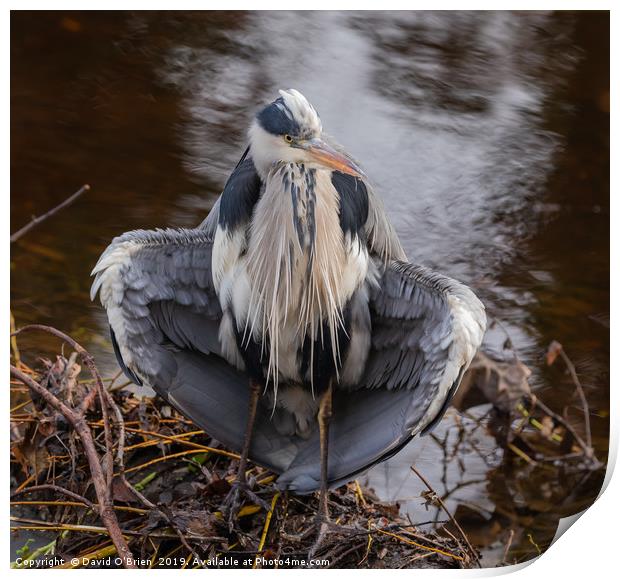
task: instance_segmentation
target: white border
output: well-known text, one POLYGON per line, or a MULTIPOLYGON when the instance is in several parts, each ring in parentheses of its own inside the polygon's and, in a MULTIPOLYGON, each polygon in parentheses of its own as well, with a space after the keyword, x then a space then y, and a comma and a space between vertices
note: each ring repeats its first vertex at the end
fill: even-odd
MULTIPOLYGON (((617 517, 620 512, 620 483, 618 475, 612 478, 618 447, 618 396, 613 388, 611 394, 611 429, 609 465, 602 495, 581 517, 577 523, 532 564, 518 566, 520 577, 588 576, 608 577, 616 566, 617 517)), ((227 2, 179 1, 174 3, 158 1, 122 2, 118 0, 110 0, 106 2, 94 1, 87 4, 89 9, 144 10, 158 9, 201 10, 224 8, 229 9, 354 9, 442 9, 457 10, 470 9, 493 10, 503 9, 532 10, 552 9, 565 10, 585 9, 590 10, 611 10, 613 2, 596 0, 584 1, 566 0, 553 2, 527 1, 507 3, 480 1, 468 3, 442 0, 410 2, 384 1, 377 3, 355 1, 325 2, 244 1, 231 0, 227 2)), ((9 153, 10 99, 8 90, 4 93, 5 175, 4 211, 2 217, 7 242, 2 251, 3 272, 9 272, 10 254, 8 240, 10 208, 9 153)), ((616 15, 611 11, 611 54, 612 58, 611 95, 611 107, 615 112, 618 102, 618 81, 614 66, 618 52, 616 15)), ((15 10, 59 9, 66 10, 84 10, 85 2, 70 1, 60 2, 60 9, 42 1, 9 2, 9 8, 15 10)), ((5 9, 2 25, 5 49, 1 55, 5 80, 9 76, 10 56, 10 24, 9 11, 5 9)), ((611 284, 612 295, 618 295, 618 230, 611 227, 611 262, 617 265, 612 269, 611 284)), ((471 576, 494 576, 516 571, 515 566, 506 568, 460 571, 471 576)), ((3 287, 1 314, 4 328, 8 328, 10 303, 8 280, 3 287)), ((617 179, 617 156, 612 146, 611 191, 616 191, 617 179)), ((611 380, 619 375, 620 358, 611 355, 611 380)), ((616 346, 619 340, 613 321, 611 327, 611 345, 616 346)), ((137 570, 130 573, 173 573, 177 570, 137 570)), ((9 407, 8 388, 3 388, 2 394, 5 410, 9 407)), ((415 570, 415 574, 428 573, 450 573, 450 570, 415 570)), ((211 570, 206 573, 245 574, 243 570, 217 571, 211 570)), ((612 136, 617 134, 617 118, 615 114, 611 117, 612 136)), ((609 319, 616 320, 617 305, 612 301, 609 319)), ((617 199, 611 195, 611 214, 616 216, 617 199)), ((8 521, 9 511, 8 501, 3 501, 4 521, 8 521)), ((5 463, 9 461, 9 441, 5 435, 5 463)), ((277 573, 280 577, 291 573, 285 571, 263 570, 262 573, 277 573)), ((7 570, 10 559, 8 554, 2 563, 7 570)), ((28 573, 49 573, 51 570, 39 570, 28 573)), ((312 570, 305 573, 325 573, 325 570, 312 570)), ((373 573, 366 570, 355 570, 356 573, 373 573)), ((82 569, 83 574, 97 571, 82 569)))

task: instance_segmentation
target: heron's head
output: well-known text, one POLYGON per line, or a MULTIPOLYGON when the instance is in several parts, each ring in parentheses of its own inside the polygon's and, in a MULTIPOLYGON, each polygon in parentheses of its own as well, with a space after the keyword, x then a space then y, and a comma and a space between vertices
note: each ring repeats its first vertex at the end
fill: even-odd
POLYGON ((251 125, 249 133, 251 155, 255 165, 260 174, 265 177, 273 165, 282 162, 304 163, 310 166, 321 166, 359 177, 364 175, 349 156, 330 145, 322 138, 322 125, 318 114, 314 108, 300 92, 294 89, 286 91, 279 90, 280 97, 268 105, 259 112, 251 125))

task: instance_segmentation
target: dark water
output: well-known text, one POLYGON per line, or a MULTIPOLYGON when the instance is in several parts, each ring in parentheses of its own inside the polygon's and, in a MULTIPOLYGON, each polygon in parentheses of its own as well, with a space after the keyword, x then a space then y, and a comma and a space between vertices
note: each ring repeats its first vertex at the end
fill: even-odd
MULTIPOLYGON (((203 219, 245 147, 245 132, 253 113, 280 88, 299 88, 321 113, 324 127, 358 158, 381 194, 410 257, 474 286, 492 316, 501 319, 522 359, 533 371, 531 382, 548 405, 561 412, 565 405, 578 425, 582 418, 571 381, 558 367, 544 368, 543 354, 551 339, 560 340, 575 363, 590 403, 594 443, 600 456, 607 456, 609 397, 609 16, 605 12, 277 13, 11 13, 11 230, 61 201, 83 183, 91 183, 93 191, 24 238, 11 251, 12 310, 18 325, 34 322, 52 324, 70 333, 95 353, 108 373, 116 372, 101 309, 88 300, 89 272, 111 237, 130 229, 195 225, 203 219)), ((444 461, 444 451, 430 438, 424 439, 369 475, 370 481, 385 497, 404 501, 414 521, 434 519, 434 509, 426 510, 419 495, 423 487, 407 469, 413 458, 484 549, 487 565, 496 562, 510 528, 516 531, 510 560, 527 560, 551 542, 559 519, 589 505, 603 482, 601 473, 564 476, 508 467, 493 438, 479 431, 478 451, 461 449, 461 466, 444 461)), ((26 356, 56 345, 30 339, 21 343, 26 356)), ((500 352, 504 337, 499 328, 488 333, 486 348, 500 352)), ((454 413, 444 420, 437 436, 453 436, 454 413)))

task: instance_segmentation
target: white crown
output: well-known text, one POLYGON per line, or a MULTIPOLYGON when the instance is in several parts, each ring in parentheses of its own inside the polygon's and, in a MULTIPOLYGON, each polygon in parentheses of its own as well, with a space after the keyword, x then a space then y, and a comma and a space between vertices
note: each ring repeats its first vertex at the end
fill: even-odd
POLYGON ((283 90, 279 90, 280 95, 284 101, 284 103, 293 116, 293 118, 301 127, 309 129, 313 132, 319 134, 322 132, 322 125, 319 117, 316 111, 303 94, 293 88, 287 91, 283 90))

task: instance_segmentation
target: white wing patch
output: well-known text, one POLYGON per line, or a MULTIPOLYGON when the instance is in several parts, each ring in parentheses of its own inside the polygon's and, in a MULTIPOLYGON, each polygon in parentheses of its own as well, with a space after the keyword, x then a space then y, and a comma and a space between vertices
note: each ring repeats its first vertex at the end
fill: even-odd
POLYGON ((445 339, 451 341, 448 353, 448 358, 443 375, 440 382, 437 394, 431 402, 425 415, 412 432, 412 434, 416 434, 424 429, 429 423, 433 421, 444 404, 446 398, 460 374, 468 368, 476 352, 481 344, 486 327, 484 309, 480 301, 470 292, 475 301, 470 301, 467 305, 459 296, 449 293, 446 298, 451 311, 452 319, 452 333, 445 339))
POLYGON ((128 367, 133 366, 133 352, 126 347, 127 341, 127 327, 121 306, 126 288, 123 279, 123 272, 130 266, 133 252, 136 248, 129 242, 114 243, 109 246, 100 257, 91 274, 96 276, 91 288, 90 295, 92 301, 99 291, 100 300, 107 312, 109 323, 116 337, 123 360, 128 367))

